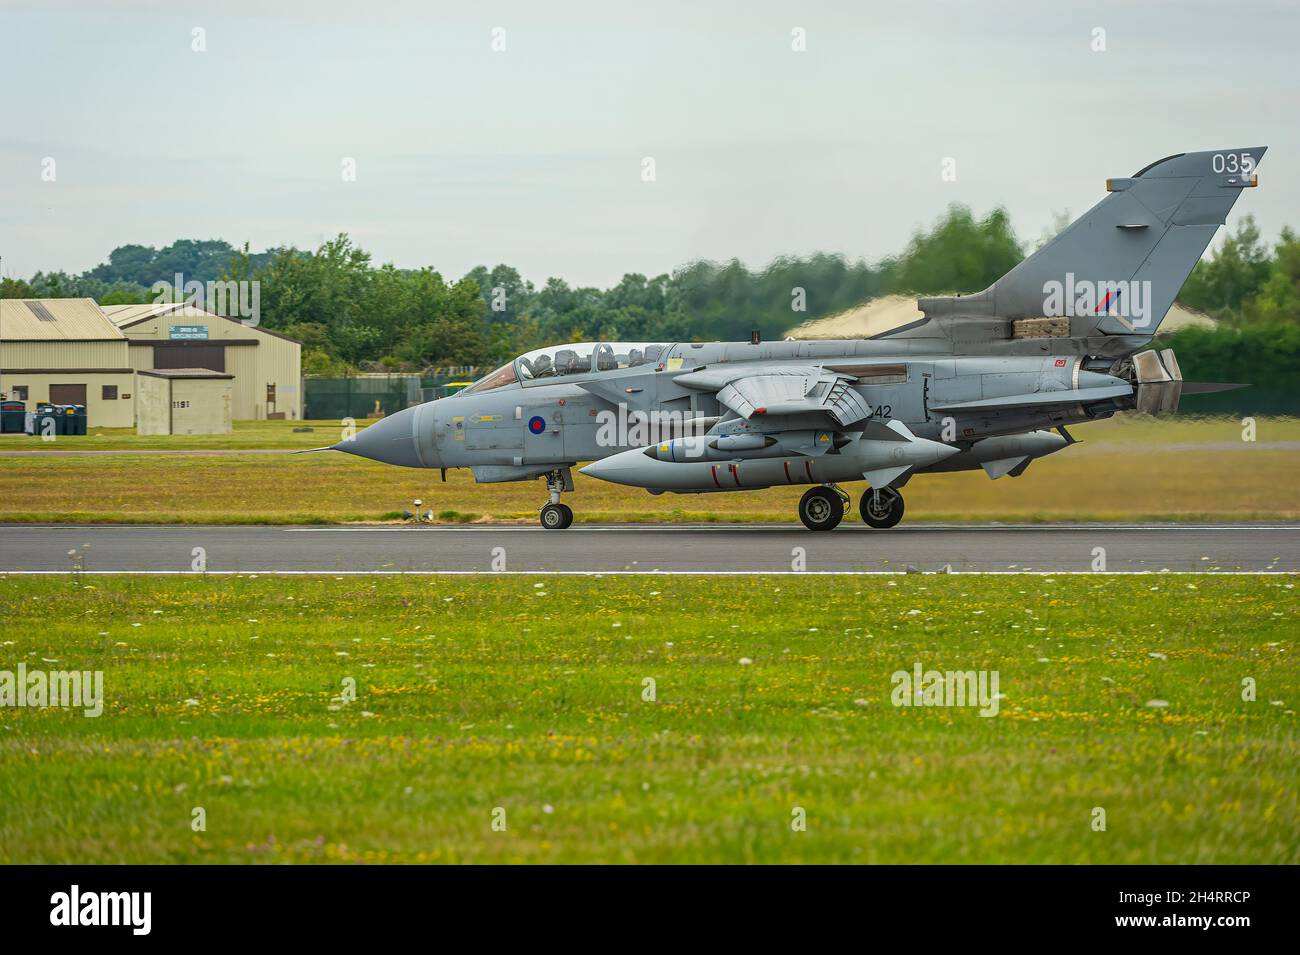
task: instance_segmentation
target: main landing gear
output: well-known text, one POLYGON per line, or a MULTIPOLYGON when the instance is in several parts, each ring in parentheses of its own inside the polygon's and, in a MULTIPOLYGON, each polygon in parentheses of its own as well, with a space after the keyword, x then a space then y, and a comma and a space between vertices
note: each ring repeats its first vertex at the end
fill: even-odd
POLYGON ((798 511, 800 519, 807 528, 816 531, 829 531, 836 527, 843 518, 845 506, 850 500, 849 496, 836 485, 828 484, 809 489, 800 500, 798 511))
POLYGON ((547 530, 566 529, 572 524, 574 516, 571 508, 560 502, 560 494, 564 491, 573 491, 573 486, 571 473, 568 468, 553 470, 546 475, 547 485, 550 501, 541 508, 539 518, 542 527, 547 530))
POLYGON ((890 487, 870 488, 863 492, 860 502, 860 513, 864 523, 874 528, 891 528, 900 522, 904 513, 904 501, 900 492, 890 487))
MULTIPOLYGON (((799 518, 806 527, 815 531, 830 531, 842 521, 846 506, 850 501, 849 496, 836 485, 829 484, 811 488, 803 496, 799 504, 799 518)), ((904 504, 902 494, 893 488, 868 488, 862 495, 859 509, 864 523, 874 528, 890 528, 899 523, 904 513, 904 504)))

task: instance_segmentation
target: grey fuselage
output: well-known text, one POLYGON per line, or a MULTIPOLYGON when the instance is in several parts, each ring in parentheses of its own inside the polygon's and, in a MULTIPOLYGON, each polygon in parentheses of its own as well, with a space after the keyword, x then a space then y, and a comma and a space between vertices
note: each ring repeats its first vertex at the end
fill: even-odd
MULTIPOLYGON (((956 446, 956 455, 917 471, 974 469, 991 459, 1011 456, 1003 444, 979 453, 981 440, 1012 435, 1014 456, 1036 457, 1062 448, 1067 442, 1055 435, 1035 437, 1043 429, 1105 417, 1124 407, 1123 399, 1099 396, 1127 389, 1127 382, 1088 365, 1109 370, 1110 363, 1076 355, 900 356, 896 342, 856 340, 678 344, 666 347, 656 363, 513 382, 485 390, 474 389, 408 409, 374 424, 337 448, 395 464, 431 468, 471 468, 479 482, 524 480, 581 462, 594 461, 668 437, 678 421, 691 420, 724 430, 730 413, 712 392, 678 384, 679 376, 702 370, 742 366, 756 372, 785 365, 815 366, 857 378, 853 387, 869 407, 872 421, 901 421, 915 436, 956 446), (1050 394, 1097 390, 1099 398, 1050 407, 938 409, 1025 394, 1050 394), (657 418, 664 426, 649 438, 633 424, 644 415, 657 418)), ((861 479, 861 469, 849 461, 836 471, 831 457, 821 457, 815 470, 798 470, 795 484, 861 479)), ((827 431, 825 415, 782 416, 780 430, 827 431)), ((745 427, 762 432, 762 420, 754 416, 745 427)))

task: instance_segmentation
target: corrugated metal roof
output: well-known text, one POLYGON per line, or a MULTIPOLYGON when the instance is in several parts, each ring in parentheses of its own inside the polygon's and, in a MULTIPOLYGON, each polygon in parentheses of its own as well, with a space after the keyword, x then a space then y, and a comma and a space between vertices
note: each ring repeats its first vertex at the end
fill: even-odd
POLYGON ((163 315, 193 317, 216 317, 209 313, 185 302, 129 304, 102 306, 102 310, 116 326, 121 327, 146 319, 163 315))
POLYGON ((181 318, 213 320, 221 319, 242 324, 252 333, 260 333, 292 343, 299 344, 295 339, 290 338, 282 333, 255 325, 248 325, 238 318, 218 315, 193 305, 182 303, 156 303, 101 306, 102 309, 117 328, 125 328, 154 317, 181 318))
POLYGON ((80 299, 0 300, 0 341, 59 341, 120 340, 125 336, 90 297, 80 299))

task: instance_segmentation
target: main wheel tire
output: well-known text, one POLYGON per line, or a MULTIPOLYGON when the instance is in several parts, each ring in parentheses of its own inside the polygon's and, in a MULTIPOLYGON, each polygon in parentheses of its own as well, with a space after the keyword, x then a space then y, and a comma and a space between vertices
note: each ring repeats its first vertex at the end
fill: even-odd
POLYGON ((843 518, 843 501, 835 491, 826 487, 814 487, 803 495, 798 508, 800 520, 808 529, 816 531, 828 531, 836 527, 843 518))
POLYGON ((864 491, 860 501, 860 513, 864 523, 874 528, 886 529, 897 525, 902 519, 904 512, 904 503, 902 494, 890 487, 876 489, 868 489, 864 491))
POLYGON ((540 510, 539 519, 542 527, 549 530, 567 528, 572 520, 572 512, 568 507, 562 504, 548 503, 540 510))

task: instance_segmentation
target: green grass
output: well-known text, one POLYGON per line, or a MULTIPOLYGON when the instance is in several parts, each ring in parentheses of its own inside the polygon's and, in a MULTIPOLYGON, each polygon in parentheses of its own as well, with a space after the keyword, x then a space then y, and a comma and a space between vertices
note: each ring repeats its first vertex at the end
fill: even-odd
MULTIPOLYGON (((546 495, 541 481, 477 485, 467 470, 451 471, 444 485, 437 471, 394 467, 335 452, 307 454, 0 456, 0 522, 207 523, 330 523, 394 519, 417 498, 443 522, 506 521, 534 522, 546 495)), ((1300 419, 1259 419, 1256 442, 1242 442, 1240 422, 1229 418, 1159 420, 1139 417, 1115 419, 1074 428, 1079 444, 1032 464, 1022 477, 991 481, 982 471, 917 476, 906 486, 907 522, 971 522, 1300 520, 1300 419)), ((575 493, 566 497, 579 523, 794 521, 802 486, 724 494, 660 496, 575 475, 575 493)), ((288 447, 292 422, 253 422, 246 437, 272 447, 288 447)), ((317 423, 316 433, 292 436, 308 447, 327 444, 339 435, 330 423, 317 423)), ((864 484, 846 486, 855 495, 864 484)), ((183 448, 195 439, 176 439, 183 448)), ((857 521, 856 506, 846 519, 857 521)))
POLYGON ((73 711, 0 708, 0 862, 840 862, 1295 863, 1300 861, 1295 577, 764 577, 738 579, 541 577, 299 578, 0 577, 0 666, 104 670, 106 711, 95 720, 73 711), (890 675, 919 661, 928 669, 997 669, 1004 698, 998 717, 980 718, 973 709, 892 707, 890 675), (357 701, 332 705, 346 676, 356 680, 357 701), (1257 681, 1258 702, 1241 700, 1243 677, 1257 681), (791 831, 793 808, 807 810, 807 832, 791 831), (1093 807, 1106 809, 1107 831, 1091 831, 1093 807), (205 808, 207 831, 191 831, 192 808, 205 808), (493 808, 506 809, 507 831, 491 830, 493 808), (642 701, 644 678, 657 680, 657 702, 642 701))
MULTIPOLYGON (((135 450, 243 450, 315 448, 330 445, 341 439, 341 423, 335 420, 255 420, 234 422, 230 434, 176 435, 137 435, 135 428, 90 428, 85 436, 57 436, 49 442, 21 434, 0 434, 0 451, 135 450)), ((372 422, 363 419, 356 422, 358 428, 363 428, 372 422)))

